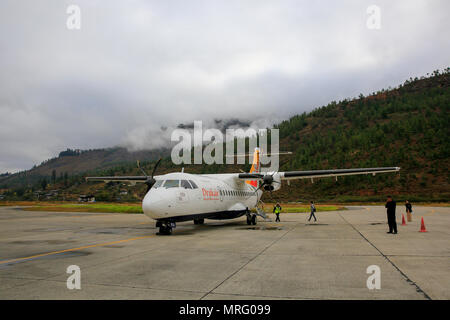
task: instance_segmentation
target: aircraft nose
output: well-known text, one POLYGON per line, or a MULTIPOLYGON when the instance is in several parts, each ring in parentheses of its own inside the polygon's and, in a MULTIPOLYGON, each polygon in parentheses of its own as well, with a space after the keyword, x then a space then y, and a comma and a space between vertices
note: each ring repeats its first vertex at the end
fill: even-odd
POLYGON ((146 195, 143 200, 143 206, 142 204, 144 214, 152 218, 159 218, 163 216, 165 208, 164 209, 164 204, 165 202, 162 196, 159 192, 157 192, 150 190, 146 195))

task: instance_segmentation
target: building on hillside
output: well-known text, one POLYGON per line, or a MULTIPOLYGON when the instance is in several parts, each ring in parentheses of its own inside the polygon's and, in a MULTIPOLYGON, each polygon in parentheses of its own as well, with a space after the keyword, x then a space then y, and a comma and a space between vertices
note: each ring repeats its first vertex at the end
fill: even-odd
POLYGON ((79 195, 78 200, 80 202, 95 202, 95 196, 93 195, 79 195))

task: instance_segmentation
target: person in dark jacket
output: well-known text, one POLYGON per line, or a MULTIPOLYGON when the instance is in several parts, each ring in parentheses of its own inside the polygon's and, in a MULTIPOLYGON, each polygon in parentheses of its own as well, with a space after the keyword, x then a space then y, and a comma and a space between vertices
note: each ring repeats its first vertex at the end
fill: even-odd
POLYGON ((273 213, 277 214, 276 215, 276 222, 280 222, 279 214, 280 214, 282 209, 279 203, 277 203, 275 207, 274 205, 273 213))
POLYGON ((407 221, 410 222, 412 221, 412 207, 411 203, 407 200, 406 199, 405 208, 406 206, 407 221))
POLYGON ((315 211, 316 213, 316 208, 313 201, 309 202, 311 203, 310 206, 311 211, 308 221, 310 221, 313 216, 316 223, 317 220, 316 217, 314 213, 315 211))
POLYGON ((392 198, 391 196, 388 196, 385 208, 387 208, 387 216, 389 228, 389 233, 397 234, 397 227, 395 213, 396 207, 396 203, 392 198))

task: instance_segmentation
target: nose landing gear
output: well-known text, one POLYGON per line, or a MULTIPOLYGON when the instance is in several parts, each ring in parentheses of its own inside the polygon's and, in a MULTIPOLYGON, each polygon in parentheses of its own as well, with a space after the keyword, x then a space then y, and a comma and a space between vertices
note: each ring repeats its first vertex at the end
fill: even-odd
POLYGON ((174 222, 163 221, 157 221, 156 226, 157 227, 159 227, 159 235, 171 235, 172 233, 173 228, 177 227, 176 226, 174 222))

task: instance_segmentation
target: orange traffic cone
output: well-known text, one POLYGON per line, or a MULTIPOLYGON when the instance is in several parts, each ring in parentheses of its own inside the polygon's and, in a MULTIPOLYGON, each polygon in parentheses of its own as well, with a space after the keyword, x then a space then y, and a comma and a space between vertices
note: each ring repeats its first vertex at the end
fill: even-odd
POLYGON ((404 214, 402 214, 402 226, 406 226, 406 224, 404 214))
POLYGON ((422 216, 421 223, 421 228, 419 232, 427 232, 427 230, 426 230, 423 217, 422 216))

